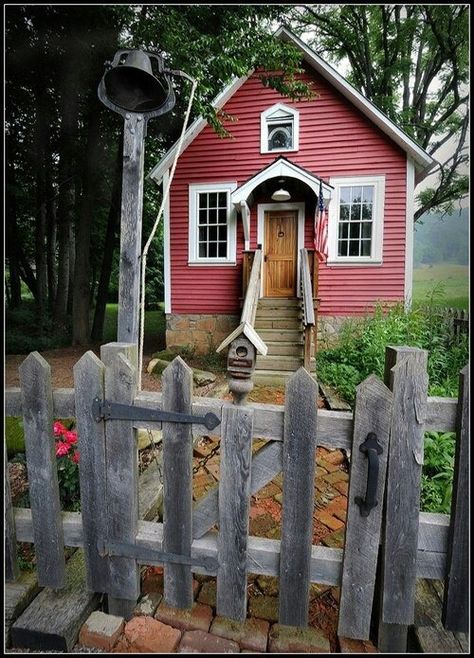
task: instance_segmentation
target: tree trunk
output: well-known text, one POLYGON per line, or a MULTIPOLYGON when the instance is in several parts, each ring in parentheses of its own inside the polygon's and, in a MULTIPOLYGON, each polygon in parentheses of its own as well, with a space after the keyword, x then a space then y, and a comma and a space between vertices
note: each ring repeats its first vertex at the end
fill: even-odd
POLYGON ((75 57, 71 58, 63 73, 62 90, 62 106, 61 129, 59 144, 60 159, 58 180, 59 190, 57 214, 58 267, 57 278, 57 289, 53 316, 56 323, 64 324, 66 320, 70 277, 70 254, 74 208, 75 151, 76 147, 75 141, 78 124, 78 92, 75 82, 74 69, 75 57))
POLYGON ((35 258, 37 291, 36 304, 37 326, 42 336, 46 319, 47 309, 47 263, 46 232, 47 228, 46 171, 48 167, 49 153, 49 128, 47 104, 47 98, 44 90, 39 83, 34 89, 37 112, 34 136, 34 145, 36 173, 36 214, 35 237, 35 258))
POLYGON ((94 98, 89 100, 91 111, 89 115, 88 133, 80 209, 76 229, 76 243, 72 314, 73 318, 73 345, 87 345, 90 338, 89 312, 90 308, 90 250, 91 224, 96 202, 98 184, 99 140, 100 135, 99 126, 99 112, 94 98))
POLYGON ((91 335, 92 341, 100 342, 103 338, 103 331, 109 286, 113 263, 114 251, 118 244, 118 238, 117 233, 119 225, 121 209, 122 177, 122 168, 123 134, 118 146, 113 188, 103 251, 104 252, 100 276, 97 293, 95 310, 91 335))
POLYGON ((15 185, 15 173, 12 153, 8 152, 6 178, 6 246, 6 256, 8 260, 9 278, 9 292, 8 307, 12 309, 17 308, 21 303, 21 287, 20 270, 18 248, 19 244, 17 224, 17 215, 15 185))
POLYGON ((48 308, 50 313, 52 312, 56 295, 57 280, 56 275, 56 241, 57 237, 56 214, 56 201, 54 197, 54 191, 50 171, 48 170, 46 176, 46 184, 48 200, 47 201, 47 233, 46 237, 47 245, 47 274, 48 296, 48 308))

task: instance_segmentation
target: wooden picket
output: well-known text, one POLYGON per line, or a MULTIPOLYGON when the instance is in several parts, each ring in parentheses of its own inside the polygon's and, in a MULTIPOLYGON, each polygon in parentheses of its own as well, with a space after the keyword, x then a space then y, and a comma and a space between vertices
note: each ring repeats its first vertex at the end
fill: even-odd
POLYGON ((36 353, 28 356, 20 367, 21 388, 6 392, 6 414, 24 417, 32 510, 11 508, 7 478, 5 487, 7 579, 16 578, 15 541, 35 542, 40 583, 60 589, 64 578, 64 546, 84 547, 88 590, 108 594, 108 611, 129 618, 139 594, 139 565, 164 564, 166 603, 188 609, 193 603, 192 573, 217 575, 217 614, 241 621, 246 617, 247 572, 280 577, 280 624, 300 626, 307 625, 310 582, 342 587, 338 631, 341 637, 368 639, 376 590, 377 559, 381 560, 379 649, 406 651, 406 628, 412 621, 416 578, 445 579, 444 626, 465 632, 468 589, 468 501, 466 494, 468 452, 468 369, 461 372, 459 400, 426 397, 426 352, 410 348, 387 348, 385 384, 372 375, 357 388, 355 412, 334 412, 316 408, 317 384, 303 368, 292 376, 287 386, 285 407, 252 403, 237 405, 214 399, 193 398, 191 370, 178 356, 163 374, 163 393, 136 392, 136 345, 115 342, 102 347, 100 360, 89 351, 74 367, 75 389, 51 390, 49 365, 36 353), (315 450, 317 446, 352 450, 345 550, 312 545, 315 450), (203 432, 203 425, 153 421, 102 419, 92 412, 95 399, 202 416, 212 411, 221 422, 212 433, 221 439, 220 482, 192 507, 192 441, 203 432), (447 515, 418 513, 424 430, 458 431, 451 521, 447 515), (136 427, 163 428, 164 523, 139 521, 136 427), (81 514, 60 512, 52 430, 53 418, 76 417, 80 452, 81 514), (283 516, 281 541, 248 536, 250 497, 283 471, 283 516), (353 499, 364 496, 367 482, 367 458, 358 450, 372 431, 383 449, 379 462, 376 505, 365 518, 353 499), (262 438, 267 441, 251 456, 252 437, 262 438), (177 561, 165 552, 186 558, 177 561))

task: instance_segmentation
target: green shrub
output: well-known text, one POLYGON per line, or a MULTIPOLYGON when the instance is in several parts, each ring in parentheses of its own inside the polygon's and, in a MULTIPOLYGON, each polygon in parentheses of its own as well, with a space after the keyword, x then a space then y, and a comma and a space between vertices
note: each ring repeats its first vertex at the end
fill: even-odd
POLYGON ((421 511, 450 514, 454 465, 455 443, 455 433, 426 432, 424 442, 424 462, 422 476, 421 511))
POLYGON ((23 419, 21 418, 7 416, 5 419, 5 438, 8 458, 18 453, 24 452, 25 448, 23 424, 23 419))

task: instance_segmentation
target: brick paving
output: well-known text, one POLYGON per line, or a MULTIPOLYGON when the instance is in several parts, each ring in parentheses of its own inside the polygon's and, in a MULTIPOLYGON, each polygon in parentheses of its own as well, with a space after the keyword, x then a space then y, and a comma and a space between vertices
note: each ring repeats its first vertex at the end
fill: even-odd
MULTIPOLYGON (((337 652, 350 653, 365 653, 377 651, 370 643, 359 643, 337 638, 337 611, 341 589, 325 585, 312 584, 310 590, 309 626, 306 630, 278 625, 278 606, 279 578, 248 574, 248 618, 241 623, 216 615, 216 578, 196 575, 193 585, 195 602, 191 611, 176 610, 166 605, 161 598, 163 591, 163 570, 157 567, 145 567, 142 572, 142 599, 137 603, 132 620, 127 625, 111 652, 131 652, 226 653, 279 653, 294 652, 317 653, 337 652), (132 621, 142 619, 139 625, 132 621), (161 638, 152 637, 158 632, 161 638)), ((345 523, 347 508, 348 475, 346 457, 342 451, 318 448, 316 456, 315 497, 313 520, 313 544, 342 548, 344 544, 345 523)), ((281 535, 282 492, 283 480, 280 473, 251 498, 249 533, 256 536, 278 539, 281 535)), ((219 482, 219 455, 217 454, 198 470, 193 479, 193 499, 198 500, 219 482)), ((215 441, 206 437, 195 447, 195 466, 217 445, 215 441)), ((257 440, 252 443, 254 452, 265 443, 257 440)))

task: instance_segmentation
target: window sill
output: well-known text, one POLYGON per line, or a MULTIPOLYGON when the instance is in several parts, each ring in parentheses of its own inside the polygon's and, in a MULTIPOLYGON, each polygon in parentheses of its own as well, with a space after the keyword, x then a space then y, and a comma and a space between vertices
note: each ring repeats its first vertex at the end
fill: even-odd
POLYGON ((340 266, 381 266, 383 263, 382 259, 359 259, 351 258, 353 259, 337 260, 327 260, 326 265, 339 267, 340 266))
POLYGON ((231 266, 236 266, 236 261, 229 261, 209 260, 204 261, 188 261, 188 265, 191 266, 228 266, 233 267, 231 266))
POLYGON ((269 150, 261 149, 260 152, 261 154, 284 153, 292 152, 296 152, 300 149, 297 147, 293 147, 295 148, 285 149, 275 149, 269 150))

